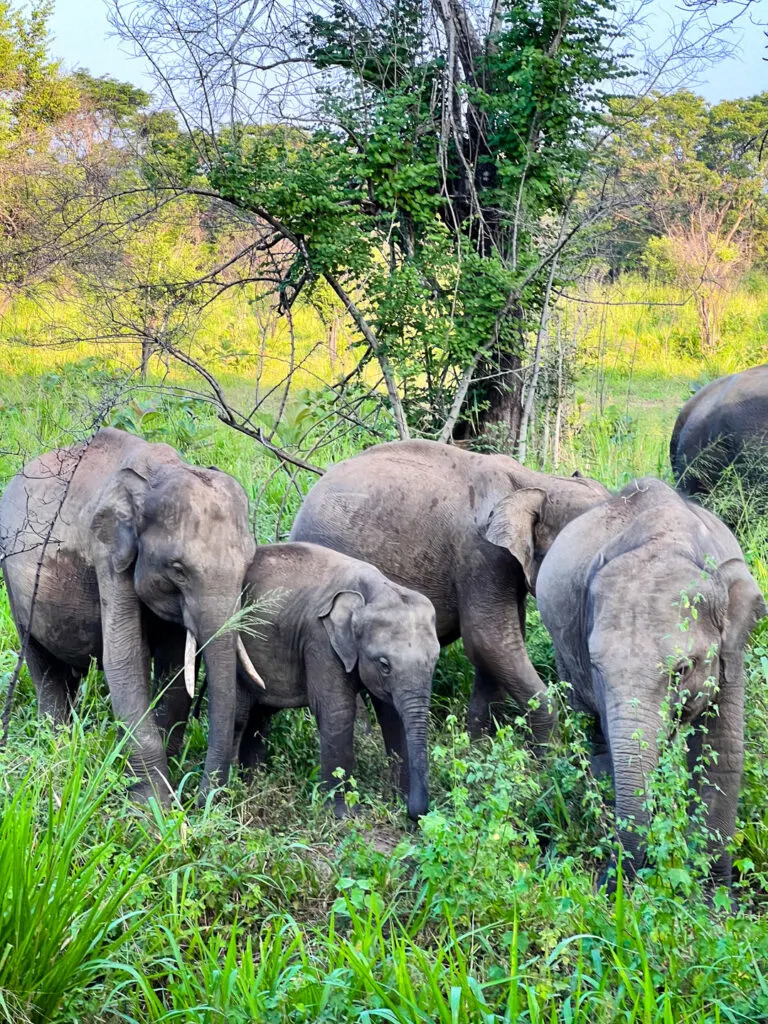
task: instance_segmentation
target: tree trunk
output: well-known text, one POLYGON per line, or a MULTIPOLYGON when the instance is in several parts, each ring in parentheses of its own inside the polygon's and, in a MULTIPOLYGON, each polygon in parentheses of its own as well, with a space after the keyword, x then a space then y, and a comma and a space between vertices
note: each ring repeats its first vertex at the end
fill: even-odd
POLYGON ((335 370, 335 366, 337 358, 337 347, 338 321, 335 317, 330 324, 328 339, 330 364, 332 374, 335 370))
POLYGON ((540 464, 545 463, 549 455, 551 426, 551 404, 549 396, 546 401, 543 413, 543 424, 542 441, 540 455, 540 464))
POLYGON ((507 435, 505 441, 514 448, 517 444, 522 416, 521 371, 522 361, 518 354, 507 351, 498 351, 480 362, 477 373, 477 380, 470 386, 465 404, 465 413, 457 423, 453 436, 457 440, 463 440, 483 435, 489 428, 501 428, 507 435), (473 412, 475 405, 482 405, 477 411, 473 412))
POLYGON ((141 342, 141 354, 140 375, 140 379, 142 383, 146 382, 149 362, 152 354, 153 346, 152 340, 144 337, 141 342))
POLYGON ((556 405, 553 444, 553 468, 557 470, 560 460, 560 453, 561 431, 563 404, 564 397, 563 392, 563 347, 560 323, 558 322, 557 334, 558 344, 557 378, 556 405))

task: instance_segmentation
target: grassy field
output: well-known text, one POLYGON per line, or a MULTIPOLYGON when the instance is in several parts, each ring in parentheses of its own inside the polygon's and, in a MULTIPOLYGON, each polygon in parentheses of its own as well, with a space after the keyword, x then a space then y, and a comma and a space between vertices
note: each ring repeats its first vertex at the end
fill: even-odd
MULTIPOLYGON (((721 893, 708 905, 701 892, 701 836, 690 824, 680 752, 672 748, 657 782, 651 869, 613 900, 593 890, 597 869, 612 849, 611 795, 588 776, 583 723, 563 709, 559 739, 541 764, 532 760, 516 722, 472 747, 462 729, 472 672, 458 644, 442 653, 435 681, 431 752, 432 811, 414 828, 392 796, 383 751, 375 732, 357 736, 356 817, 337 823, 322 800, 314 725, 306 712, 285 713, 276 721, 270 765, 248 789, 236 779, 222 800, 187 811, 205 754, 205 722, 194 721, 174 770, 180 801, 166 814, 129 803, 123 757, 102 677, 92 670, 82 690, 73 729, 58 733, 37 722, 34 691, 23 672, 7 741, 0 753, 0 1018, 12 1022, 192 1022, 201 1024, 275 1022, 494 1024, 498 1022, 666 1024, 768 1020, 768 628, 763 624, 748 651, 747 757, 735 850, 738 871, 733 914, 721 893)), ((768 286, 748 281, 726 312, 721 352, 715 362, 700 359, 689 308, 649 305, 672 296, 630 278, 610 289, 611 308, 591 306, 579 313, 578 369, 560 470, 578 467, 614 487, 640 473, 668 474, 667 443, 677 409, 698 382, 767 358, 768 286)), ((108 407, 108 420, 176 445, 189 460, 230 470, 260 502, 253 517, 260 540, 273 537, 286 486, 279 474, 263 488, 274 462, 251 441, 219 424, 206 407, 124 384, 137 356, 133 349, 29 348, 43 340, 28 309, 13 309, 5 325, 0 356, 1 483, 32 453, 73 440, 108 407)), ((216 363, 232 393, 252 387, 258 367, 246 320, 229 311, 243 355, 216 363)), ((768 594, 768 525, 747 521, 740 536, 754 573, 768 594)), ((533 612, 529 641, 532 658, 560 701, 549 639, 533 612)), ((3 593, 0 605, 0 672, 6 683, 13 672, 17 640, 3 593)), ((309 352, 322 325, 307 312, 296 345, 309 352)), ((323 456, 328 461, 348 455, 367 438, 354 436, 323 456)), ((318 351, 312 373, 328 376, 327 355, 318 351)), ((290 494, 286 513, 295 513, 299 496, 290 494)), ((278 372, 276 363, 261 374, 265 383, 278 372)))

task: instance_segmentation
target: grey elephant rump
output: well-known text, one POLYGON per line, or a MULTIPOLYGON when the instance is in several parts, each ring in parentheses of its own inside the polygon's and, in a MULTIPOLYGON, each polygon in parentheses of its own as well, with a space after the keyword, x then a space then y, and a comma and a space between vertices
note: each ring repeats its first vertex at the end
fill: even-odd
POLYGON ((386 557, 377 556, 374 563, 391 581, 417 590, 432 601, 439 610, 437 629, 441 639, 456 630, 458 615, 458 600, 451 576, 451 567, 460 555, 460 545, 452 539, 452 530, 435 529, 432 523, 450 524, 459 514, 458 501, 446 490, 439 494, 431 493, 431 482, 422 478, 417 498, 419 507, 416 513, 425 527, 414 537, 411 516, 404 511, 414 499, 414 493, 410 488, 381 481, 368 492, 361 493, 352 481, 327 494, 325 500, 327 530, 314 535, 311 524, 297 535, 292 531, 291 537, 313 543, 321 542, 350 557, 374 562, 373 554, 385 551, 386 557), (412 566, 415 557, 424 571, 419 580, 414 580, 412 566))
POLYGON ((762 365, 711 381, 684 403, 677 417, 670 442, 670 460, 679 488, 688 494, 707 493, 716 486, 726 467, 733 464, 740 479, 748 481, 750 490, 757 484, 756 496, 765 496, 768 434, 768 365, 762 365))

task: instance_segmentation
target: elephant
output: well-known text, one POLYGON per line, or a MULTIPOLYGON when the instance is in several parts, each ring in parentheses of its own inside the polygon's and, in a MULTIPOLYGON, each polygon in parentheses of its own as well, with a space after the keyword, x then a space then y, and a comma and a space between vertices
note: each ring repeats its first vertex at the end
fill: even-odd
POLYGON ((546 705, 543 684, 528 658, 524 640, 526 592, 535 593, 537 572, 543 556, 565 524, 609 495, 600 483, 581 477, 564 478, 529 470, 510 457, 498 454, 482 454, 432 441, 417 440, 382 443, 331 467, 306 496, 291 530, 290 540, 319 543, 373 564, 389 578, 428 597, 436 608, 438 637, 443 646, 462 636, 468 658, 475 666, 475 679, 468 712, 468 726, 473 737, 488 729, 509 694, 527 715, 536 747, 548 741, 557 717, 546 705))
MULTIPOLYGON (((265 623, 256 627, 261 637, 243 631, 243 642, 258 672, 268 683, 262 690, 243 671, 239 672, 233 754, 247 774, 264 759, 270 719, 279 709, 309 706, 319 725, 322 781, 334 792, 334 809, 342 817, 347 807, 333 772, 342 767, 348 777, 353 767, 353 736, 358 692, 366 691, 373 704, 388 754, 400 758, 400 788, 407 801, 408 815, 415 820, 428 809, 427 731, 432 677, 439 653, 434 607, 424 596, 390 581, 372 565, 311 543, 284 543, 259 546, 246 575, 246 600, 275 606, 260 614, 265 623)), ((168 716, 178 722, 186 721, 190 701, 185 691, 176 691, 178 702, 168 716)))
MULTIPOLYGON (((106 427, 82 443, 43 454, 25 466, 9 483, 0 503, 0 555, 13 616, 38 698, 39 712, 62 724, 67 721, 78 683, 94 658, 103 666, 115 716, 131 734, 130 767, 137 778, 133 793, 139 800, 154 795, 162 804, 169 802, 168 766, 160 732, 150 709, 150 657, 155 654, 155 672, 183 668, 188 686, 193 682, 196 643, 201 646, 210 685, 210 730, 201 799, 215 782, 227 781, 236 703, 237 633, 225 627, 240 604, 245 573, 256 548, 249 529, 247 498, 240 484, 223 472, 190 466, 169 445, 149 443, 121 430, 106 427)), ((257 676, 249 660, 247 670, 257 676)))
POLYGON ((715 488, 727 467, 732 466, 744 482, 747 491, 762 499, 761 512, 768 511, 768 363, 714 380, 701 389, 684 404, 677 418, 670 443, 670 458, 678 489, 690 496, 707 495, 715 488))
MULTIPOLYGON (((689 740, 689 766, 695 767, 705 734, 713 753, 701 791, 710 832, 711 882, 731 886, 731 858, 724 847, 734 832, 744 749, 744 649, 752 628, 767 613, 763 595, 748 570, 736 539, 721 521, 659 480, 644 477, 629 484, 619 493, 565 526, 545 558, 538 576, 537 597, 542 620, 552 635, 560 678, 570 683, 573 707, 595 717, 593 771, 610 770, 614 777, 616 818, 640 826, 649 823, 643 788, 659 760, 658 738, 665 701, 670 700, 675 717, 695 729, 689 740)), ((639 832, 621 827, 619 837, 626 854, 624 875, 631 878, 645 863, 646 855, 639 832)))

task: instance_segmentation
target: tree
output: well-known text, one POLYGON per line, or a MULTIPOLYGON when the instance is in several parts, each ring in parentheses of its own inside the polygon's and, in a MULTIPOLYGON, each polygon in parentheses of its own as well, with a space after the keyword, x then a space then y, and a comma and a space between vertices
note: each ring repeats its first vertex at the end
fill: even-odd
POLYGON ((636 191, 634 230, 638 246, 644 246, 644 263, 649 267, 665 265, 696 304, 703 352, 712 356, 719 342, 719 322, 724 302, 732 285, 757 253, 764 252, 768 243, 768 153, 764 144, 768 127, 768 94, 712 105, 687 90, 668 96, 653 95, 636 118, 625 118, 619 102, 613 107, 624 123, 622 134, 616 136, 612 154, 617 174, 627 189, 636 191))
MULTIPOLYGON (((456 430, 500 421, 514 440, 523 414, 519 387, 525 352, 538 343, 557 279, 567 274, 574 239, 627 198, 609 174, 598 179, 596 155, 619 125, 617 116, 608 119, 608 92, 633 72, 632 92, 642 94, 662 73, 655 65, 643 79, 621 47, 622 28, 634 24, 607 0, 501 0, 476 11, 458 0, 381 0, 375 5, 335 0, 324 5, 276 2, 257 9, 244 0, 114 0, 114 24, 149 59, 165 97, 175 104, 183 129, 173 162, 182 175, 167 174, 163 188, 219 200, 271 229, 291 254, 277 288, 281 310, 322 282, 336 295, 358 335, 363 362, 377 360, 399 436, 414 430, 449 440, 456 430)), ((716 33, 691 42, 684 31, 699 15, 693 12, 676 36, 677 54, 701 55, 716 33)))
MULTIPOLYGON (((610 49, 609 0, 549 0, 539 5, 511 3, 495 7, 481 37, 462 8, 405 0, 375 11, 338 2, 326 13, 308 12, 293 32, 297 58, 314 73, 314 132, 299 134, 283 125, 210 124, 206 133, 188 126, 206 169, 206 185, 217 196, 272 223, 294 247, 294 260, 284 287, 296 292, 324 279, 351 317, 365 346, 381 366, 398 431, 406 437, 412 427, 449 438, 469 393, 481 421, 502 418, 513 432, 519 424, 521 403, 511 375, 518 369, 526 332, 536 327, 559 251, 572 228, 570 213, 603 103, 599 83, 619 72, 619 61, 610 49), (480 367, 493 386, 471 380, 480 367)), ((181 39, 200 75, 201 94, 221 111, 222 101, 211 57, 216 36, 224 53, 219 4, 196 4, 180 28, 175 8, 161 1, 118 10, 124 28, 157 60, 164 38, 181 39)))
POLYGON ((47 22, 52 9, 50 0, 34 3, 27 12, 15 9, 9 0, 0 0, 0 153, 5 158, 22 146, 45 144, 48 131, 78 105, 77 92, 72 82, 62 74, 58 62, 51 60, 48 51, 47 22))
POLYGON ((52 6, 46 2, 34 4, 28 12, 17 10, 8 2, 0 2, 0 276, 7 287, 16 287, 33 273, 37 261, 33 258, 25 261, 14 258, 27 233, 36 225, 36 182, 48 157, 55 130, 78 106, 78 95, 74 84, 62 74, 58 63, 50 59, 47 47, 47 21, 52 6))
POLYGON ((72 272, 84 257, 90 258, 103 222, 100 204, 117 190, 116 182, 130 166, 141 112, 151 100, 146 92, 106 76, 96 79, 83 69, 68 77, 50 56, 47 24, 52 8, 51 3, 36 3, 27 14, 0 1, 0 281, 8 301, 19 291, 62 279, 63 272, 72 272))

